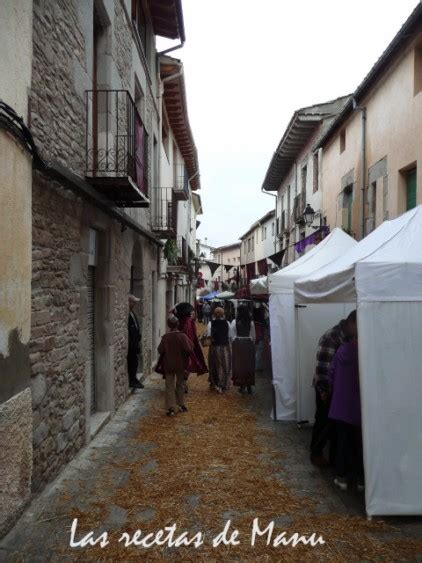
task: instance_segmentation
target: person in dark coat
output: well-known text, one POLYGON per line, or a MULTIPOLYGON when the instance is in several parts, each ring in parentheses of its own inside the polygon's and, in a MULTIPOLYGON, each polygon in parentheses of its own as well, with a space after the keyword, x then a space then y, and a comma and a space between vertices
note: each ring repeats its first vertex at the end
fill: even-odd
POLYGON ((187 408, 184 403, 184 388, 185 382, 184 377, 189 361, 189 357, 193 350, 193 345, 187 336, 177 328, 179 324, 176 317, 170 317, 167 322, 170 333, 164 334, 158 347, 158 352, 161 358, 166 384, 166 407, 168 416, 174 416, 177 404, 179 408, 179 412, 187 412, 187 408))
POLYGON ((347 489, 349 477, 357 480, 359 490, 364 490, 364 478, 362 444, 361 423, 361 410, 358 361, 358 340, 353 340, 340 346, 335 355, 329 369, 329 379, 332 390, 332 395, 329 413, 329 418, 335 421, 337 440, 335 463, 336 476, 334 480, 335 485, 343 490, 347 489))
POLYGON ((211 344, 209 350, 209 376, 210 388, 215 390, 219 393, 229 390, 230 386, 231 370, 230 330, 230 324, 225 320, 223 307, 218 307, 214 309, 214 318, 208 325, 205 335, 211 338, 211 344))
POLYGON ((197 335, 195 321, 192 315, 194 308, 190 303, 184 302, 175 306, 174 313, 179 322, 179 330, 187 335, 193 346, 193 350, 189 358, 188 368, 187 369, 188 373, 195 373, 198 375, 202 375, 208 372, 208 370, 202 350, 197 335))
POLYGON ((327 442, 330 442, 330 463, 334 463, 335 453, 335 441, 336 443, 334 424, 330 421, 328 416, 331 399, 331 388, 329 382, 328 371, 335 354, 340 346, 345 343, 356 337, 357 333, 356 309, 348 315, 347 319, 343 319, 335 326, 324 333, 321 337, 319 341, 316 358, 316 365, 313 385, 315 389, 316 399, 316 404, 315 423, 313 429, 311 443, 311 462, 315 465, 323 467, 328 464, 322 453, 327 442))
POLYGON ((231 322, 230 329, 230 337, 232 344, 232 372, 233 384, 239 388, 239 392, 244 393, 247 388, 248 394, 252 394, 252 388, 255 384, 255 342, 256 338, 255 327, 247 306, 241 305, 238 309, 236 319, 231 322))
POLYGON ((137 380, 138 357, 140 350, 140 346, 141 334, 139 321, 134 311, 134 306, 141 300, 133 295, 129 295, 128 298, 129 311, 128 322, 128 342, 127 365, 129 383, 129 387, 135 389, 141 389, 145 386, 137 380))

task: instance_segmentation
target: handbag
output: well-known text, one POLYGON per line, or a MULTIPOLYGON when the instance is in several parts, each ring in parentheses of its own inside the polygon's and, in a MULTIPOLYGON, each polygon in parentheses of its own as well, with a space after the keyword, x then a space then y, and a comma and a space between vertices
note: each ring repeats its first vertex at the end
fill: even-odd
POLYGON ((208 347, 212 344, 212 340, 211 336, 205 336, 205 335, 201 337, 201 343, 203 347, 208 347))

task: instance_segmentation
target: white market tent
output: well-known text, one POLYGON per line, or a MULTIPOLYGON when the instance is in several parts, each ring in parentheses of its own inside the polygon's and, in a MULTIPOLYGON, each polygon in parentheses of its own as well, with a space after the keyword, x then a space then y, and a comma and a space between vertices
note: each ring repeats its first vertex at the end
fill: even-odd
POLYGON ((251 295, 267 295, 269 291, 268 288, 268 278, 267 276, 263 276, 263 277, 252 279, 250 283, 250 291, 251 295))
POLYGON ((312 324, 306 334, 299 335, 300 341, 300 354, 296 354, 296 318, 293 289, 295 280, 312 273, 339 257, 358 243, 338 227, 324 239, 310 251, 294 262, 276 273, 269 276, 271 344, 273 372, 273 382, 275 398, 275 419, 280 420, 301 420, 314 418, 314 398, 311 386, 315 361, 316 344, 308 346, 306 338, 318 338, 331 326, 343 316, 343 311, 339 312, 339 305, 334 305, 331 311, 326 308, 321 316, 318 306, 309 308, 308 317, 312 308, 312 324), (313 366, 304 384, 298 384, 300 368, 309 370, 309 366, 313 366), (305 395, 307 408, 300 408, 305 402, 305 395), (303 400, 296 401, 301 396, 303 400))
POLYGON ((297 282, 295 291, 297 303, 344 301, 357 302, 359 342, 359 358, 366 489, 366 510, 368 515, 422 515, 422 411, 421 407, 422 387, 422 205, 394 220, 385 222, 345 255, 310 277, 297 282))

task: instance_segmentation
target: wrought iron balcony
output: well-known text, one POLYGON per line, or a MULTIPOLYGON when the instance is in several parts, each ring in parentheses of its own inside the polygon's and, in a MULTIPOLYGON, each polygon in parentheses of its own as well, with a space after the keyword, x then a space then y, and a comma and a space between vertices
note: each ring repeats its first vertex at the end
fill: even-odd
POLYGON ((178 236, 176 241, 177 247, 177 256, 173 260, 169 260, 167 269, 171 272, 187 272, 189 268, 189 263, 188 244, 186 239, 182 236, 178 236))
POLYGON ((149 207, 147 174, 148 166, 147 158, 148 154, 148 137, 138 112, 130 94, 127 90, 91 90, 86 92, 86 179, 118 207, 149 207))
POLYGON ((304 212, 306 203, 305 202, 305 195, 302 191, 294 198, 293 215, 293 219, 296 223, 300 223, 304 222, 304 212))
POLYGON ((175 196, 177 200, 189 200, 189 182, 188 173, 185 164, 174 164, 174 190, 175 196))
POLYGON ((177 234, 177 203, 174 191, 172 188, 153 188, 152 193, 152 231, 161 238, 166 239, 175 238, 177 234))

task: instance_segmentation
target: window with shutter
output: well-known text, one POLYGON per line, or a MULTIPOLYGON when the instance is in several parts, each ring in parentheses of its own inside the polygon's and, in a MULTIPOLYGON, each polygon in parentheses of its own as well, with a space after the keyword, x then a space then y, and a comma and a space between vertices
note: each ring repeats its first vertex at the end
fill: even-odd
POLYGON ((416 207, 416 167, 407 173, 406 178, 406 211, 416 207))

